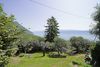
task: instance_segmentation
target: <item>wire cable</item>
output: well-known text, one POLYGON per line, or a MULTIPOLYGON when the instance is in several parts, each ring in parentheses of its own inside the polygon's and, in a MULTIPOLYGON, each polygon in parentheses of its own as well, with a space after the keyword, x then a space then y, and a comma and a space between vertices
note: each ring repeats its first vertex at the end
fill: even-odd
POLYGON ((90 19, 91 18, 81 16, 74 14, 71 13, 57 8, 53 7, 50 6, 39 2, 34 0, 28 0, 31 1, 33 3, 37 4, 41 6, 46 7, 50 9, 55 10, 59 12, 61 12, 68 15, 74 16, 80 18, 86 19, 90 19))

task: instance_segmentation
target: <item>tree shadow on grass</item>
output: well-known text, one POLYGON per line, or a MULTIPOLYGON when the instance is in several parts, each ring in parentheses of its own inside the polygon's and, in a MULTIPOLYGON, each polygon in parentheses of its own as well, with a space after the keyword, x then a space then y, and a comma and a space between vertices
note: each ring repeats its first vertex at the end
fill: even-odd
POLYGON ((47 56, 50 58, 66 58, 66 55, 54 54, 52 54, 47 56))

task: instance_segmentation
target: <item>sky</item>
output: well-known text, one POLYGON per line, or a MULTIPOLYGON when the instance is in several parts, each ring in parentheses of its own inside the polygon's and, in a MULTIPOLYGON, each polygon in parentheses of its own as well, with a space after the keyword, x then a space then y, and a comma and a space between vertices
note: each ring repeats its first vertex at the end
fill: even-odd
POLYGON ((95 5, 96 7, 97 3, 100 3, 100 0, 0 0, 0 4, 1 3, 3 4, 3 8, 5 12, 9 15, 13 14, 13 16, 14 14, 17 22, 18 20, 19 24, 20 24, 26 28, 33 32, 36 31, 41 31, 45 30, 45 27, 47 23, 47 19, 51 17, 52 16, 54 16, 59 24, 60 31, 61 30, 87 30, 91 29, 91 23, 93 23, 95 22, 91 19, 93 19, 91 15, 95 12, 95 5))

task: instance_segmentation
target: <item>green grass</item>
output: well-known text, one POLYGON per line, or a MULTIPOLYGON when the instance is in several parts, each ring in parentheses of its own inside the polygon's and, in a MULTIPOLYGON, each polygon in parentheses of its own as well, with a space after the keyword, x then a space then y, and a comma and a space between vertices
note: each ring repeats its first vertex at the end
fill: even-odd
POLYGON ((33 53, 35 54, 26 55, 23 57, 11 57, 10 63, 5 67, 74 67, 74 64, 73 66, 72 61, 74 61, 78 63, 79 65, 80 63, 79 67, 92 67, 90 66, 86 64, 85 65, 84 59, 84 55, 80 54, 81 55, 72 56, 68 56, 65 58, 49 58, 48 56, 42 57, 42 53, 33 53))

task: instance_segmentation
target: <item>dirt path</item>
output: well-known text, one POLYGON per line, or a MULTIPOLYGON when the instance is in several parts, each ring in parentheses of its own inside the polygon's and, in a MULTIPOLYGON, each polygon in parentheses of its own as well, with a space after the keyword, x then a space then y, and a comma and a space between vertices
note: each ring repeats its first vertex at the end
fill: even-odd
POLYGON ((74 67, 78 67, 78 65, 74 65, 74 67))

